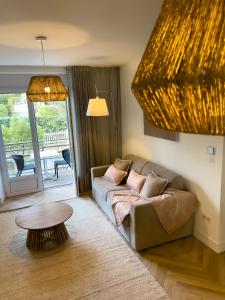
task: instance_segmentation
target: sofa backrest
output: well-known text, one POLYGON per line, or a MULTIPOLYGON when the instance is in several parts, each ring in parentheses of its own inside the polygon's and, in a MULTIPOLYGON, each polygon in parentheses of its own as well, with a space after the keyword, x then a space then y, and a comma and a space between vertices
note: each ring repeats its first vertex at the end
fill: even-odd
POLYGON ((132 161, 132 164, 130 170, 132 169, 134 170, 140 174, 146 176, 152 171, 153 171, 159 176, 164 178, 168 180, 169 182, 167 187, 173 188, 175 189, 179 189, 183 190, 184 188, 184 182, 182 176, 179 175, 175 172, 168 169, 167 168, 160 165, 147 160, 132 154, 129 154, 124 157, 124 159, 128 159, 132 161))
POLYGON ((130 169, 131 170, 133 169, 134 170, 140 174, 141 174, 143 168, 149 161, 140 157, 139 157, 135 155, 129 154, 125 156, 125 159, 131 160, 132 162, 130 169))

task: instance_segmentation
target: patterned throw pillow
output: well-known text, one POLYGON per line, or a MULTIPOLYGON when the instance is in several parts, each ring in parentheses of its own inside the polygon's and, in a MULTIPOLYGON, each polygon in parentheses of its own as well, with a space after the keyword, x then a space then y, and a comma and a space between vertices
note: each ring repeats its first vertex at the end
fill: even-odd
POLYGON ((113 165, 110 165, 104 175, 104 179, 105 178, 110 181, 115 185, 119 185, 123 179, 127 176, 127 172, 125 171, 123 171, 117 168, 113 165))
POLYGON ((145 198, 149 198, 157 196, 163 193, 164 190, 168 183, 168 180, 158 176, 152 171, 146 178, 145 182, 141 191, 140 195, 145 198))
POLYGON ((126 182, 129 187, 139 193, 141 190, 143 186, 146 179, 146 176, 143 176, 139 174, 133 170, 130 171, 132 172, 130 172, 128 177, 127 182, 126 182))

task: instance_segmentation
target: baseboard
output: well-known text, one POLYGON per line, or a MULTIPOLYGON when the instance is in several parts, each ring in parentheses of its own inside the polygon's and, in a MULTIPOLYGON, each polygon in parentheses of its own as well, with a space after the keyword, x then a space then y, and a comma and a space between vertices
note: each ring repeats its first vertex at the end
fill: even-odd
POLYGON ((210 248, 217 253, 221 253, 221 252, 225 251, 225 241, 224 241, 220 243, 217 242, 211 238, 210 238, 206 236, 200 232, 196 230, 194 232, 194 236, 209 247, 210 248))
POLYGON ((4 204, 3 203, 6 197, 5 192, 4 195, 3 193, 1 198, 0 196, 0 204, 4 204))

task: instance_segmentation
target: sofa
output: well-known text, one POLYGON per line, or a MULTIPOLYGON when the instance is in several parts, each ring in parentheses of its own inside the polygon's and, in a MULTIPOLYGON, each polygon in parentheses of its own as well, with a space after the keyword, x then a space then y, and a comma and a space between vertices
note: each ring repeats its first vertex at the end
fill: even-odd
MULTIPOLYGON (((156 214, 151 202, 151 199, 144 199, 140 198, 139 200, 131 204, 131 210, 129 214, 121 225, 117 227, 122 236, 129 242, 133 249, 137 251, 154 246, 191 235, 193 234, 194 220, 194 213, 186 224, 174 232, 170 234, 163 228, 156 214)), ((93 198, 98 204, 110 220, 116 225, 115 215, 111 204, 114 191, 125 191, 130 189, 126 184, 115 185, 103 177, 108 167, 109 166, 100 166, 98 167, 91 168, 92 192, 93 198)), ((184 190, 184 182, 182 177, 176 173, 162 166, 132 154, 127 154, 124 159, 133 161, 130 168, 142 175, 147 176, 152 170, 159 176, 168 180, 168 188, 184 190)))

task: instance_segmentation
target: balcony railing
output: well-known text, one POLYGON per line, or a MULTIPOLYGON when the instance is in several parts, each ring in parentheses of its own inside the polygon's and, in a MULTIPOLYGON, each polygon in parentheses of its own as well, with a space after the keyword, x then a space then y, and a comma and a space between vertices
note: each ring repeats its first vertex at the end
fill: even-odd
MULTIPOLYGON (((6 157, 7 158, 9 158, 11 155, 16 154, 23 155, 24 157, 25 158, 30 156, 30 152, 31 154, 33 152, 32 141, 27 141, 27 142, 7 143, 4 148, 5 149, 6 157)), ((47 149, 49 150, 54 148, 56 150, 59 152, 66 148, 68 148, 69 144, 67 139, 60 139, 58 140, 47 142, 44 140, 39 141, 39 151, 43 151, 47 149)))
MULTIPOLYGON (((69 142, 65 131, 60 132, 56 132, 45 134, 44 139, 39 141, 39 149, 41 156, 42 173, 45 177, 48 175, 54 175, 54 161, 56 160, 63 159, 61 154, 63 149, 69 148, 69 142), (51 153, 55 153, 52 156, 51 153)), ((32 162, 34 161, 32 141, 25 141, 27 142, 7 143, 4 147, 6 156, 8 163, 8 169, 11 176, 15 176, 17 170, 16 169, 15 162, 9 157, 14 154, 23 155, 25 162, 32 162)), ((60 172, 68 172, 70 167, 68 165, 64 165, 60 167, 60 172)))

